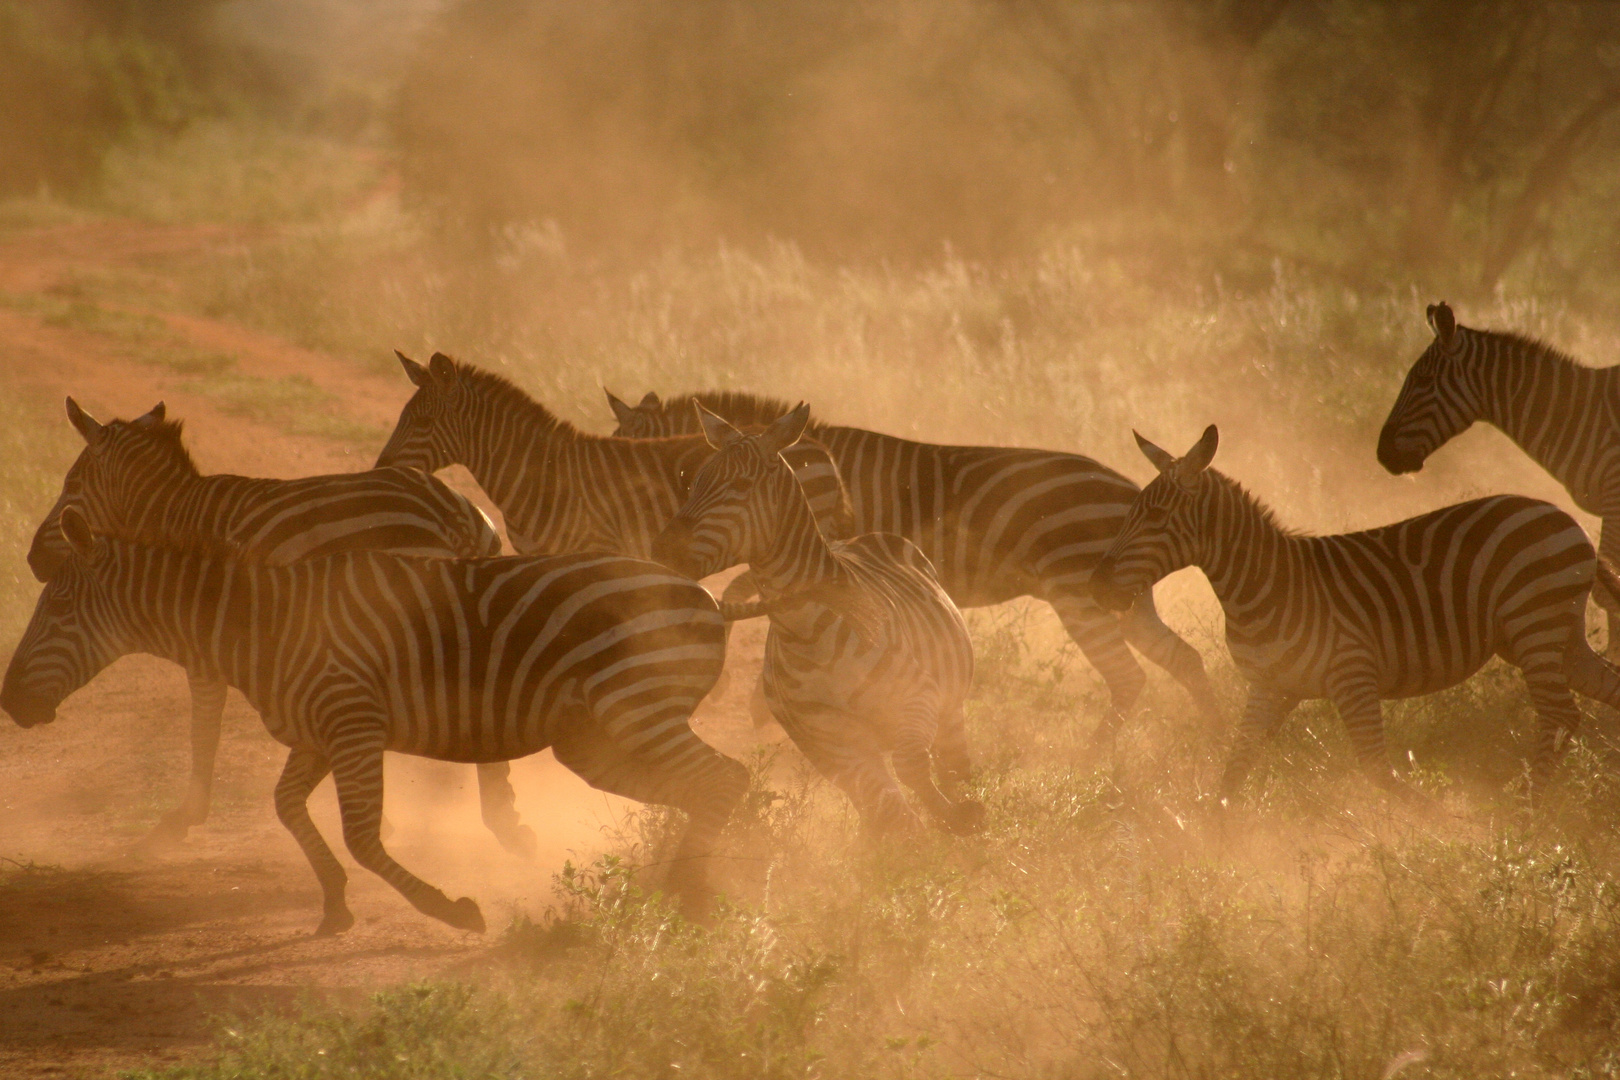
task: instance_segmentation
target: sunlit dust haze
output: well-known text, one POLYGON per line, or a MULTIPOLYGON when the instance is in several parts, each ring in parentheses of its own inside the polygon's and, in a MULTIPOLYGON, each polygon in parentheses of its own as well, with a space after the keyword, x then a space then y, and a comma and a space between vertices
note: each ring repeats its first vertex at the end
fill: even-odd
MULTIPOLYGON (((816 418, 932 442, 1040 447, 1089 455, 1142 484, 1155 475, 1132 431, 1179 455, 1219 424, 1217 466, 1306 533, 1363 529, 1492 492, 1552 500, 1597 538, 1598 521, 1500 431, 1478 424, 1399 478, 1375 460, 1377 434, 1409 368, 1434 339, 1424 309, 1445 299, 1463 325, 1536 337, 1594 368, 1620 359, 1620 5, 1549 0, 680 0, 0 0, 0 657, 10 656, 40 593, 24 554, 84 443, 62 413, 68 394, 98 419, 134 418, 163 400, 201 471, 285 478, 370 468, 413 389, 394 356, 444 353, 499 373, 586 433, 613 431, 607 399, 717 388, 809 403, 816 418)), ((966 612, 978 661, 968 719, 984 833, 877 841, 754 701, 766 624, 738 624, 721 686, 692 727, 755 778, 715 860, 726 903, 696 926, 655 899, 680 817, 592 790, 546 753, 512 765, 518 812, 538 838, 532 860, 505 851, 482 822, 473 766, 388 757, 388 850, 451 897, 477 897, 490 927, 481 939, 427 919, 341 849, 358 923, 345 937, 313 939, 321 893, 271 798, 286 754, 234 691, 228 702, 210 819, 170 849, 140 843, 184 792, 191 754, 185 674, 147 655, 121 658, 34 730, 0 721, 0 1075, 179 1076, 1247 1077, 1620 1076, 1620 854, 1615 715, 1589 701, 1551 797, 1532 812, 1522 798, 1536 720, 1519 673, 1499 662, 1445 693, 1384 705, 1391 755, 1433 805, 1396 804, 1363 780, 1333 707, 1307 702, 1268 747, 1242 807, 1219 810, 1212 796, 1246 697, 1209 584, 1195 568, 1158 586, 1159 612, 1204 658, 1225 718, 1212 726, 1158 666, 1112 749, 1090 740, 1108 710, 1108 689, 1040 598, 966 612)), ((343 836, 329 780, 309 804, 334 849, 343 836)), ((469 472, 442 475, 501 522, 469 472)))

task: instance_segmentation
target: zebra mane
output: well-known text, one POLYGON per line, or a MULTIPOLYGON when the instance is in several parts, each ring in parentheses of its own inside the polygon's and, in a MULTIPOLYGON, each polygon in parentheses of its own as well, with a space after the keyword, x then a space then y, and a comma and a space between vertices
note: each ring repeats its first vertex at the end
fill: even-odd
POLYGON ((1238 481, 1214 469, 1207 469, 1204 474, 1214 479, 1260 521, 1264 528, 1274 531, 1287 538, 1293 538, 1309 535, 1298 529, 1282 524, 1277 518, 1275 511, 1258 497, 1249 491, 1238 481))
POLYGON ((114 421, 110 423, 121 424, 125 429, 137 432, 148 439, 157 451, 169 459, 170 463, 192 476, 201 475, 183 442, 183 421, 165 419, 144 427, 136 427, 132 421, 114 421))
POLYGON ((162 533, 153 530, 122 528, 98 529, 97 535, 120 542, 213 560, 228 560, 255 565, 265 565, 261 554, 234 541, 211 534, 195 533, 184 534, 162 533))
POLYGON ((505 377, 467 362, 452 360, 459 379, 463 384, 540 427, 543 434, 561 434, 567 436, 576 436, 580 434, 572 423, 556 415, 526 392, 505 377))
MULTIPOLYGON (((749 392, 729 391, 698 391, 673 395, 661 402, 658 409, 660 415, 680 414, 682 421, 696 420, 689 404, 694 397, 706 408, 738 427, 768 425, 794 409, 796 405, 785 400, 749 392)), ((806 430, 813 431, 825 426, 812 417, 806 430)))
POLYGON ((1472 330, 1474 334, 1504 342, 1514 354, 1526 356, 1532 360, 1585 370, 1601 370, 1591 368, 1545 341, 1516 332, 1506 331, 1472 330))

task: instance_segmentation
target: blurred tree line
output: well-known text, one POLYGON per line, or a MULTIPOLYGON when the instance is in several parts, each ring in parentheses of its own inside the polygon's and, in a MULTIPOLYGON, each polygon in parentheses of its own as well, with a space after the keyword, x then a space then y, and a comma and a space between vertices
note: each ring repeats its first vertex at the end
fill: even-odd
POLYGON ((1135 245, 1295 259, 1360 284, 1390 275, 1487 290, 1516 266, 1559 280, 1591 269, 1620 270, 1611 204, 1620 173, 1620 3, 1537 0, 961 0, 922 5, 899 0, 602 0, 463 0, 448 7, 416 53, 398 98, 395 124, 406 188, 458 233, 482 236, 504 223, 550 219, 582 250, 637 249, 678 236, 784 237, 826 257, 937 255, 944 240, 971 256, 992 258, 1069 228, 1135 245))
POLYGON ((992 260, 1068 234, 1154 257, 1209 260, 1236 274, 1283 258, 1357 285, 1395 278, 1486 291, 1515 273, 1561 288, 1596 276, 1620 281, 1620 236, 1610 208, 1620 186, 1620 3, 1555 0, 786 0, 162 0, 0 0, 0 193, 90 190, 107 147, 138 132, 179 130, 196 117, 244 108, 272 112, 315 83, 311 56, 326 48, 329 67, 354 70, 357 40, 405 42, 373 51, 393 82, 386 120, 406 192, 443 236, 487 250, 520 226, 553 222, 576 255, 613 258, 681 242, 788 240, 826 259, 937 257, 944 247, 992 260), (219 30, 230 21, 273 25, 253 43, 219 30))

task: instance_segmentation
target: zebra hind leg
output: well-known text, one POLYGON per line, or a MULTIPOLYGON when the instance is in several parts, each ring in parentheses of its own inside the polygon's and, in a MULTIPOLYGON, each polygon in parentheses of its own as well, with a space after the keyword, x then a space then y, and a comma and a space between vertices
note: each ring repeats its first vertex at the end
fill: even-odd
POLYGON ((387 853, 380 838, 383 792, 383 750, 385 741, 380 724, 370 737, 345 731, 339 748, 331 754, 331 764, 338 797, 345 842, 356 862, 384 879, 421 912, 459 929, 483 933, 487 926, 475 900, 465 897, 451 901, 443 892, 410 873, 387 853))
POLYGON ((1102 676, 1110 691, 1111 708, 1092 735, 1093 749, 1101 749, 1110 745, 1123 718, 1130 714, 1145 685, 1145 675, 1126 643, 1117 617, 1101 608, 1091 597, 1064 591, 1048 598, 1073 641, 1102 676))
POLYGON ((482 821, 506 851, 531 861, 537 858, 538 848, 536 836, 532 828, 522 822, 515 805, 515 792, 510 782, 510 764, 506 762, 481 763, 477 767, 482 821))
POLYGON ((311 865, 322 888, 324 915, 315 935, 327 936, 343 932, 351 927, 354 921, 345 901, 346 873, 328 846, 308 813, 307 798, 316 785, 331 771, 327 760, 316 751, 305 748, 291 750, 275 790, 275 806, 278 818, 299 844, 311 865))
POLYGON ((1607 692, 1609 703, 1617 703, 1615 669, 1592 653, 1586 643, 1583 618, 1573 622, 1562 658, 1545 653, 1515 661, 1521 667, 1538 719, 1537 738, 1530 762, 1531 801, 1544 789, 1569 739, 1580 730, 1581 716, 1570 689, 1597 690, 1600 701, 1607 692))
POLYGON ((928 813, 947 831, 960 835, 975 832, 982 828, 985 814, 984 805, 972 800, 951 800, 936 785, 933 775, 934 757, 931 750, 938 740, 940 707, 938 693, 930 689, 916 694, 903 706, 892 752, 894 767, 899 780, 917 796, 928 813))
POLYGON ((1121 629, 1126 641, 1144 656, 1169 674, 1189 692, 1206 723, 1218 723, 1223 719, 1221 707, 1210 682, 1201 656, 1194 648, 1166 625, 1158 616, 1151 591, 1147 591, 1120 617, 1121 629))
POLYGON ((210 812, 212 787, 221 732, 221 721, 228 689, 224 682, 188 671, 191 700, 191 726, 192 765, 186 795, 179 806, 163 815, 157 825, 137 845, 138 850, 154 850, 174 845, 184 840, 190 827, 205 822, 210 812))
POLYGON ((692 733, 681 710, 673 710, 662 719, 679 721, 678 726, 662 725, 655 746, 651 739, 632 748, 593 721, 577 724, 554 741, 556 759, 594 787, 640 802, 674 807, 687 813, 689 822, 671 862, 664 887, 689 913, 702 914, 713 894, 707 862, 727 821, 748 790, 749 776, 745 766, 719 753, 692 733))

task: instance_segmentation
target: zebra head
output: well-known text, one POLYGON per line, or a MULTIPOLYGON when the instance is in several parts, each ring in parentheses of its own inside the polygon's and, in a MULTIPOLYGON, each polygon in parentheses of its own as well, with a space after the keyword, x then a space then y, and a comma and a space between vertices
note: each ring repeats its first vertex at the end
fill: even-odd
POLYGON ((462 408, 466 396, 454 360, 442 353, 435 352, 426 367, 396 351, 405 372, 417 389, 402 410, 394 430, 374 466, 378 468, 393 466, 412 468, 432 473, 460 460, 462 408))
POLYGON ((780 535, 789 501, 805 499, 781 452, 798 441, 809 419, 809 407, 803 403, 756 434, 748 435, 694 401, 708 441, 717 451, 696 471, 686 503, 653 542, 652 558, 696 580, 742 562, 754 563, 769 550, 780 535))
POLYGON ((619 437, 638 438, 650 438, 689 433, 685 430, 675 430, 685 426, 664 418, 673 414, 666 414, 657 392, 648 391, 637 406, 631 406, 610 392, 606 392, 608 400, 617 421, 618 426, 612 434, 619 437))
POLYGON ((1113 543, 1093 572, 1091 580, 1094 596, 1104 607, 1123 612, 1157 581, 1193 562, 1198 523, 1199 495, 1218 444, 1218 428, 1211 424, 1197 443, 1182 458, 1176 458, 1133 431, 1138 446, 1160 474, 1135 498, 1113 543))
POLYGON ((1418 471, 1431 453, 1472 424, 1480 416, 1476 392, 1470 379, 1466 345, 1470 331, 1457 325, 1450 306, 1443 302, 1427 307, 1427 320, 1436 337, 1408 372, 1402 388, 1381 431, 1377 449, 1377 459, 1390 473, 1400 475, 1418 471))
POLYGON ((85 516, 71 505, 61 510, 60 530, 70 553, 43 588, 30 622, 8 666, 0 690, 0 705, 20 727, 30 727, 54 720, 58 704, 127 650, 105 613, 117 607, 102 581, 106 563, 112 561, 105 544, 97 540, 85 516))
POLYGON ((166 422, 163 402, 133 421, 114 420, 102 425, 68 396, 67 417, 87 444, 67 473, 59 497, 35 533, 27 558, 36 580, 47 582, 72 552, 60 528, 61 515, 69 506, 78 510, 93 529, 101 531, 137 530, 143 513, 155 509, 163 486, 183 476, 196 476, 196 469, 180 441, 181 429, 179 422, 166 422))

